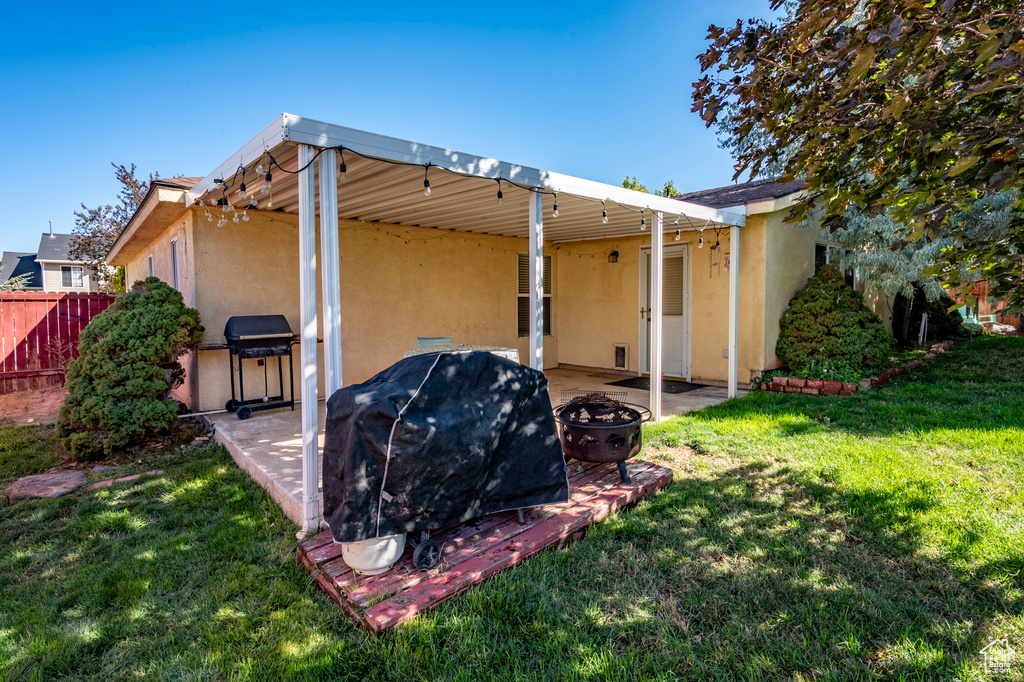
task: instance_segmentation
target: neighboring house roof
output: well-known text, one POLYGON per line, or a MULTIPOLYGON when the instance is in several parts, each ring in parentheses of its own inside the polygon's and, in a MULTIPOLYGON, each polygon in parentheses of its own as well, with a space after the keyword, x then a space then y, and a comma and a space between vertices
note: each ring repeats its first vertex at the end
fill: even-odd
POLYGON ((36 257, 39 262, 67 262, 72 260, 69 257, 71 234, 43 233, 36 257))
POLYGON ((192 188, 202 180, 202 177, 177 177, 173 178, 160 178, 155 180, 150 184, 164 186, 177 189, 183 189, 187 190, 192 188))
POLYGON ((36 260, 36 254, 4 251, 2 257, 2 266, 0 266, 0 283, 6 282, 11 278, 23 275, 30 275, 25 282, 25 288, 42 288, 42 276, 41 267, 36 260))
POLYGON ((800 191, 804 186, 803 181, 795 181, 781 184, 770 181, 756 181, 697 191, 674 196, 675 199, 713 208, 721 208, 739 206, 766 200, 779 198, 800 191))

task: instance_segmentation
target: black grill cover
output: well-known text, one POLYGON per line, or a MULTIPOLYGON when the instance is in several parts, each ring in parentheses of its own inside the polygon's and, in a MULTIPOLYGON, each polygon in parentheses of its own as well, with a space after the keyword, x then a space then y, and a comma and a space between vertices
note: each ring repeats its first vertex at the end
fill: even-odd
POLYGON ((568 500, 568 481, 545 378, 541 372, 485 351, 417 355, 401 361, 364 383, 340 389, 328 400, 323 467, 324 515, 337 542, 353 542, 396 533, 437 530, 493 512, 563 502, 568 500), (391 439, 391 458, 386 458, 391 439))
POLYGON ((289 353, 293 334, 284 315, 255 315, 253 316, 234 316, 228 319, 224 333, 229 349, 244 359, 282 356, 289 353))

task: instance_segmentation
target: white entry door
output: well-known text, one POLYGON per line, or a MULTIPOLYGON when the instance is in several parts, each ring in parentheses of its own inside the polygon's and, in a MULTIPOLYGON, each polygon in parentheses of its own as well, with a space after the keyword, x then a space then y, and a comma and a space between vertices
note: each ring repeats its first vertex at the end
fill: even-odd
MULTIPOLYGON (((663 375, 690 379, 689 324, 689 246, 684 244, 665 247, 662 271, 663 279, 663 328, 662 367, 663 375)), ((641 372, 649 372, 649 353, 651 333, 651 251, 645 248, 641 261, 641 278, 644 285, 641 290, 641 331, 640 358, 641 372)))

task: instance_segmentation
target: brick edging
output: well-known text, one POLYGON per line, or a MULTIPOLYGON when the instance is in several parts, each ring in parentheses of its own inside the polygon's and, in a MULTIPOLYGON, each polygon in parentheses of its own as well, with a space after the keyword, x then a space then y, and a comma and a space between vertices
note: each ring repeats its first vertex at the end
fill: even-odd
POLYGON ((931 360, 954 346, 956 342, 952 340, 947 340, 932 345, 926 355, 920 358, 906 362, 896 367, 885 370, 875 377, 865 378, 860 381, 860 385, 850 383, 828 380, 819 380, 777 376, 773 377, 771 384, 767 385, 764 390, 775 392, 798 393, 814 395, 832 395, 850 396, 859 390, 882 386, 894 377, 916 368, 925 362, 931 360))

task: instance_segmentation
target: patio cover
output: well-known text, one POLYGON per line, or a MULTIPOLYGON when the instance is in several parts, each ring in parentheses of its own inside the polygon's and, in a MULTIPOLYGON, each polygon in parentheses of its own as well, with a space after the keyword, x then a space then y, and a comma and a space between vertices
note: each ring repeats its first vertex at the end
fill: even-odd
POLYGON ((260 209, 298 213, 299 228, 301 326, 303 478, 305 521, 303 532, 316 531, 322 523, 317 440, 317 381, 316 230, 319 216, 324 342, 324 369, 328 394, 344 386, 341 374, 339 218, 355 220, 525 238, 529 240, 530 318, 530 366, 543 370, 543 244, 650 234, 652 255, 651 287, 655 294, 651 305, 650 408, 657 420, 661 413, 662 287, 663 233, 710 228, 729 229, 733 253, 729 273, 729 395, 737 395, 739 227, 745 225, 744 215, 533 168, 380 135, 284 113, 187 192, 186 205, 221 202, 240 209, 249 204, 252 188, 261 187, 265 179, 254 171, 259 164, 272 175, 268 194, 255 193, 260 209), (248 194, 239 192, 242 181, 251 188, 248 194), (429 197, 423 194, 429 180, 429 197))

